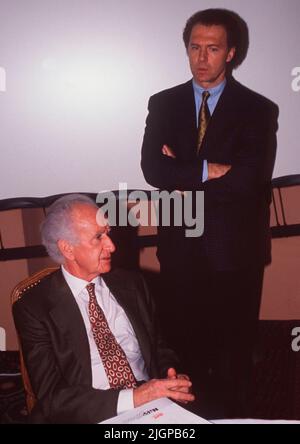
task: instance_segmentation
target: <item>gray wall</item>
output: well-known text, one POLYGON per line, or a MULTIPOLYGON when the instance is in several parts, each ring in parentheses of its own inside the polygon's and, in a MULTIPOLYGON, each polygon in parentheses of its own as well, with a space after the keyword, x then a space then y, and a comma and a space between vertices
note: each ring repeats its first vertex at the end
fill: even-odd
POLYGON ((139 166, 141 145, 148 98, 154 92, 188 80, 190 75, 181 35, 185 20, 195 11, 209 7, 224 7, 235 10, 248 22, 250 33, 250 46, 248 58, 235 74, 237 79, 278 103, 281 109, 278 154, 274 176, 296 173, 300 173, 299 127, 300 115, 300 79, 295 78, 292 90, 292 70, 300 65, 300 0, 225 0, 221 1, 197 0, 28 0, 0 0, 0 159, 1 165, 0 198, 29 195, 38 196, 71 191, 98 191, 106 189, 118 189, 118 182, 127 182, 129 188, 147 188, 139 166))

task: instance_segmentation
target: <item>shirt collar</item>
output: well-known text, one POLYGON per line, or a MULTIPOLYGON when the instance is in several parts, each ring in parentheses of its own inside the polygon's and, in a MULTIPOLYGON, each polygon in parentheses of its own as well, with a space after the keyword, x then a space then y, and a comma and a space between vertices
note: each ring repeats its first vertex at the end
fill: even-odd
POLYGON ((198 94, 202 96, 202 94, 204 91, 208 91, 210 94, 210 98, 212 98, 221 94, 223 91, 225 87, 226 83, 226 79, 224 79, 221 83, 216 86, 212 88, 204 88, 197 84, 194 79, 192 80, 193 84, 194 91, 198 94))
POLYGON ((86 281, 71 274, 67 271, 63 265, 61 267, 62 273, 71 291, 75 298, 79 296, 79 295, 86 287, 89 283, 93 283, 96 285, 101 285, 102 287, 102 278, 99 276, 95 277, 91 282, 86 281))

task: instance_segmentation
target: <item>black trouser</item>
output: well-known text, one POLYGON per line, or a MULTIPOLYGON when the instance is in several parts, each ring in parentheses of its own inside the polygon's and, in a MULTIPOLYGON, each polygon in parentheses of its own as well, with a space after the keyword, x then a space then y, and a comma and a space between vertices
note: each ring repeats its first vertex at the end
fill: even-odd
POLYGON ((204 262, 185 271, 172 269, 162 266, 161 270, 162 286, 163 290, 159 304, 161 312, 161 319, 168 342, 178 352, 184 371, 190 375, 197 400, 194 405, 196 411, 203 416, 210 417, 244 417, 250 415, 251 397, 251 380, 252 354, 257 328, 264 269, 260 268, 235 271, 212 271, 204 262))

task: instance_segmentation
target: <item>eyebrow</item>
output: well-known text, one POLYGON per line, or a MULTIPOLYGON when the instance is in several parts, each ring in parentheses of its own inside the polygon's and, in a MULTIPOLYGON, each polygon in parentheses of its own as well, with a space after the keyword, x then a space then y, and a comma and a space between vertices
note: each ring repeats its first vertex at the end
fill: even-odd
POLYGON ((207 45, 202 45, 198 43, 190 42, 190 45, 193 46, 209 46, 207 47, 216 46, 221 46, 220 44, 216 43, 210 43, 207 45))
POLYGON ((107 224, 107 225, 100 227, 99 228, 97 231, 96 235, 95 233, 96 236, 100 234, 109 233, 111 231, 111 227, 107 224))

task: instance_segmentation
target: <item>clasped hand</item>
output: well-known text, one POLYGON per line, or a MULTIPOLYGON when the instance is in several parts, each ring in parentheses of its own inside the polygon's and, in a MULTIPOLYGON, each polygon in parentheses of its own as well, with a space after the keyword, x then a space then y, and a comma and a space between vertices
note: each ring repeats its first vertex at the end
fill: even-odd
POLYGON ((175 368, 169 368, 167 372, 167 379, 153 379, 143 384, 139 387, 135 389, 133 393, 134 407, 137 407, 153 400, 158 399, 163 397, 167 397, 179 402, 186 403, 194 401, 195 397, 190 391, 192 384, 187 375, 181 374, 177 374, 175 368))

